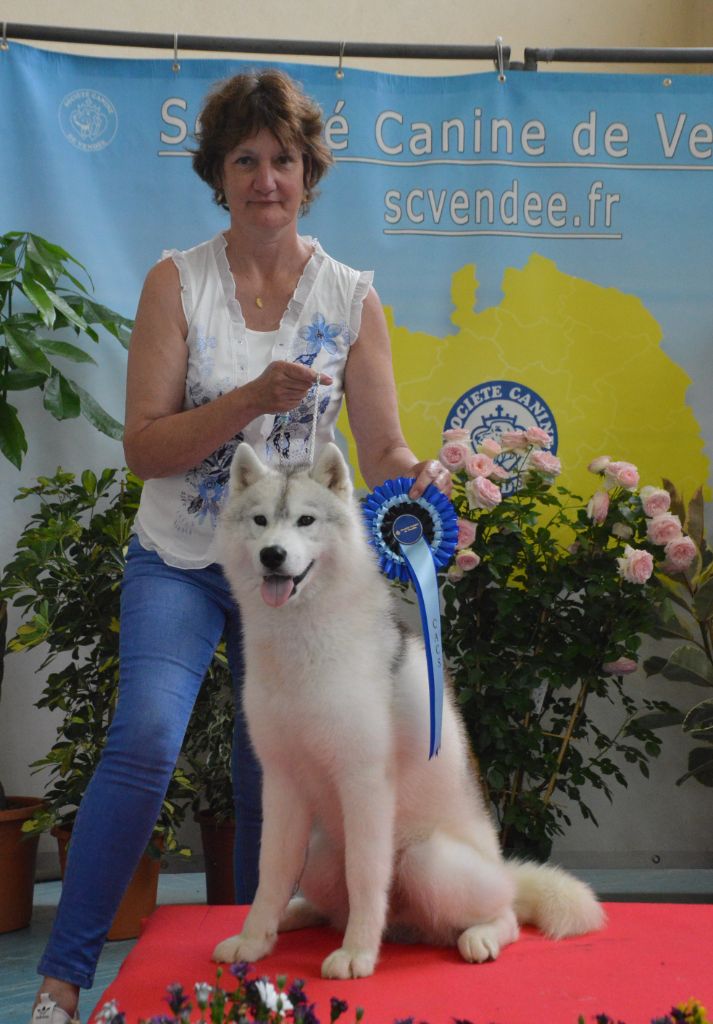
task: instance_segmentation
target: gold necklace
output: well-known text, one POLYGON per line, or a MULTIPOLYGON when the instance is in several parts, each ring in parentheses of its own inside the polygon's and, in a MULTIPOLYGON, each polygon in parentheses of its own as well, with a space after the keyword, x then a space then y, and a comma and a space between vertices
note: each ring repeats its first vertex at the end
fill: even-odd
POLYGON ((256 306, 260 309, 264 308, 263 307, 263 300, 260 296, 256 296, 255 301, 256 306))

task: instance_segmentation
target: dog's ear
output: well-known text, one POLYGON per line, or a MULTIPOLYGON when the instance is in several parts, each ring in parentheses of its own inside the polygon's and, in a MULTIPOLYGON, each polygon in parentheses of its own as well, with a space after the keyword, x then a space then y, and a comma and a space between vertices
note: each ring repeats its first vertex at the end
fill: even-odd
POLYGON ((236 493, 254 483, 268 471, 266 466, 260 461, 249 444, 243 442, 237 447, 231 464, 230 481, 231 493, 236 493))
POLYGON ((353 491, 348 466, 336 444, 328 442, 321 452, 317 461, 310 473, 313 479, 332 492, 343 501, 348 501, 351 497, 353 491))

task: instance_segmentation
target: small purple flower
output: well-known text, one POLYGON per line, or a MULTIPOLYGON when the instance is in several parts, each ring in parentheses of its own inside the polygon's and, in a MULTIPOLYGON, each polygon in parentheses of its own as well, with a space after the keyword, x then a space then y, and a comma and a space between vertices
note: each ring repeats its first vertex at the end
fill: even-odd
POLYGON ((188 996, 184 993, 182 985, 178 983, 173 983, 167 986, 168 995, 166 999, 172 1012, 176 1015, 180 1014, 184 1009, 190 1009, 189 1000, 188 996))
POLYGON ((348 1003, 333 996, 330 1000, 330 1020, 332 1023, 348 1010, 348 1003))
POLYGON ((304 991, 304 987, 305 983, 303 979, 294 979, 288 991, 288 997, 294 1008, 307 1003, 307 997, 304 991))
POLYGON ((314 317, 312 323, 300 329, 299 337, 308 343, 308 353, 318 353, 324 347, 328 353, 334 354, 338 349, 334 339, 342 333, 342 327, 337 324, 327 324, 323 315, 318 313, 314 317))
POLYGON ((230 973, 237 979, 241 981, 245 980, 250 970, 250 964, 244 961, 241 961, 230 964, 229 969, 230 973))
POLYGON ((320 1024, 319 1019, 315 1013, 315 1003, 308 1005, 304 1003, 296 1006, 294 1012, 294 1024, 320 1024))

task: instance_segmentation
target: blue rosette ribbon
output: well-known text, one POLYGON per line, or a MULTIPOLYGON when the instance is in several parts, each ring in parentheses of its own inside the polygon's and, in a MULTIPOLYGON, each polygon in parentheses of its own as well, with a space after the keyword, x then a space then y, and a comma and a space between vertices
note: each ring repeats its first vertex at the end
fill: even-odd
POLYGON ((448 564, 456 548, 458 528, 456 511, 449 499, 433 485, 429 485, 419 498, 408 497, 415 478, 399 477, 385 482, 368 495, 363 506, 368 538, 378 554, 380 568, 388 578, 412 583, 417 597, 425 644, 429 682, 430 724, 429 759, 439 752, 441 740, 443 699, 443 660, 437 570, 448 564))

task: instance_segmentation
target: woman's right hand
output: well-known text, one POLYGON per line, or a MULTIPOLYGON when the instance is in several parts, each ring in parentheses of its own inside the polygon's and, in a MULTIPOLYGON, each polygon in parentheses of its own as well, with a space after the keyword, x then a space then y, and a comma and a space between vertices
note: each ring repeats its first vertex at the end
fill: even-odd
MULTIPOLYGON (((148 274, 140 302, 129 351, 124 446, 127 465, 143 480, 176 475, 194 467, 258 416, 287 412, 298 406, 318 376, 315 370, 303 364, 280 361, 271 363, 259 377, 208 402, 190 409, 183 409, 187 368, 186 323, 182 307, 178 272, 171 258, 158 263, 148 274)), ((326 385, 332 384, 332 377, 322 373, 319 380, 326 385)))
POLYGON ((317 372, 304 364, 285 361, 276 361, 269 364, 261 375, 243 387, 251 390, 260 413, 266 415, 290 412, 297 407, 317 380, 324 385, 330 385, 333 381, 329 375, 317 372))

